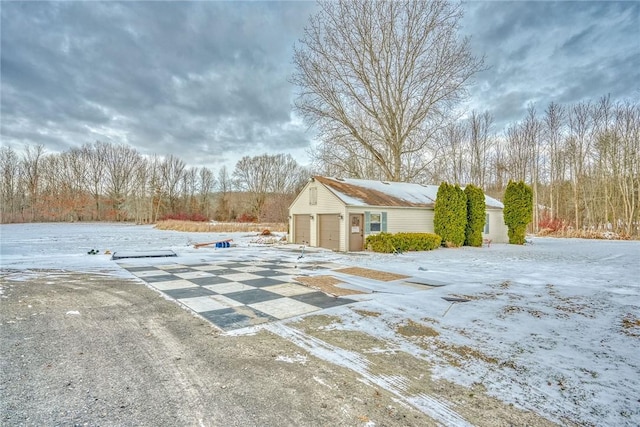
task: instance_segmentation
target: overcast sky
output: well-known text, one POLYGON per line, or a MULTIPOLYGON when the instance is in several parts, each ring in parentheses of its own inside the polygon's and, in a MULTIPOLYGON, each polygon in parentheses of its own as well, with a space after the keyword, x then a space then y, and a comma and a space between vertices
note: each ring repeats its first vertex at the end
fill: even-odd
MULTIPOLYGON (((192 166, 206 166, 215 170, 225 164, 231 169, 242 155, 290 153, 302 164, 308 164, 306 150, 313 141, 313 133, 293 114, 291 106, 296 88, 288 82, 292 71, 292 46, 301 37, 309 14, 316 10, 313 2, 47 2, 1 1, 1 105, 0 130, 3 144, 19 150, 25 145, 43 144, 47 152, 59 152, 98 140, 132 145, 142 154, 176 155, 192 166)), ((485 55, 489 69, 477 75, 467 106, 480 110, 488 109, 495 116, 496 130, 513 121, 521 119, 528 104, 534 101, 541 112, 549 102, 572 103, 609 94, 614 99, 640 100, 640 2, 466 2, 462 33, 472 37, 472 47, 478 55, 485 55)))

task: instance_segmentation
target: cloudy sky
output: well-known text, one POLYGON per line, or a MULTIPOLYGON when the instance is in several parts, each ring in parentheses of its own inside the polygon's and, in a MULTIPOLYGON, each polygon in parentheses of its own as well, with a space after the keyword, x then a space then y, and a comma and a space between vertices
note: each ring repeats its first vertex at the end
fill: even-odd
MULTIPOLYGON (((143 154, 176 155, 192 166, 231 167, 241 156, 268 153, 291 153, 301 164, 308 164, 306 151, 313 140, 313 134, 291 110, 295 89, 290 83, 293 44, 301 37, 308 17, 316 8, 313 2, 96 2, 92 1, 54 2, 1 1, 1 15, 1 106, 0 129, 3 144, 19 150, 26 145, 43 144, 48 152, 59 152, 97 140, 130 144, 143 154)), ((488 68, 476 77, 467 106, 479 110, 488 109, 495 117, 496 131, 509 122, 521 119, 528 104, 534 102, 541 111, 551 101, 569 103, 610 94, 611 98, 640 101, 640 2, 466 2, 462 33, 472 37, 472 47, 478 55, 485 55, 488 68)))

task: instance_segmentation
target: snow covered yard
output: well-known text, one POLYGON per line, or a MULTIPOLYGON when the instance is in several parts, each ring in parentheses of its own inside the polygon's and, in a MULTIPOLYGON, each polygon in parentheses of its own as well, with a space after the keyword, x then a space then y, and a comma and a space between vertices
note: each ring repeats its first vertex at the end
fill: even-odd
POLYGON ((450 285, 404 295, 383 295, 357 307, 382 315, 367 317, 365 322, 354 310, 333 328, 359 330, 382 338, 407 352, 435 363, 433 374, 473 387, 480 387, 500 399, 545 415, 556 422, 590 425, 638 425, 640 421, 640 242, 573 240, 540 238, 525 246, 495 245, 490 248, 443 249, 428 253, 387 256, 373 255, 361 260, 360 265, 384 265, 387 270, 434 279, 450 285), (448 302, 440 297, 458 297, 469 302, 448 302), (396 334, 409 324, 415 332, 396 334))
MULTIPOLYGON (((395 282, 372 286, 361 280, 361 288, 376 291, 357 298, 362 301, 353 306, 330 309, 331 316, 338 319, 325 326, 326 330, 351 331, 366 334, 386 344, 375 350, 381 353, 406 353, 433 365, 431 374, 486 393, 564 424, 636 426, 640 424, 640 269, 640 242, 576 240, 533 238, 531 244, 523 246, 493 245, 489 248, 441 249, 429 252, 398 255, 364 254, 343 254, 326 251, 308 251, 301 262, 332 261, 340 264, 383 270, 445 284, 431 289, 399 285, 395 282), (465 302, 447 301, 442 297, 469 300, 465 302)), ((160 231, 148 226, 113 224, 23 224, 0 226, 0 266, 15 280, 26 280, 40 269, 59 269, 131 277, 106 255, 87 255, 91 249, 116 251, 123 250, 173 249, 181 262, 211 261, 239 258, 246 259, 277 255, 284 260, 296 261, 300 252, 253 244, 256 237, 239 232, 221 235, 160 231), (237 246, 227 249, 195 248, 189 243, 232 238, 237 246)), ((330 355, 325 352, 317 356, 340 364, 340 354, 330 355)))

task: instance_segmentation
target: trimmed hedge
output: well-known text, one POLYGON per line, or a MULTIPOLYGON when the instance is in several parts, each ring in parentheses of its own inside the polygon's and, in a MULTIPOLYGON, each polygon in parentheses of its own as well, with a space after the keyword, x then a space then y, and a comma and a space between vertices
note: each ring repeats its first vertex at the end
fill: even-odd
POLYGON ((466 195, 459 185, 454 185, 443 182, 438 189, 434 212, 434 232, 442 238, 442 245, 458 247, 463 245, 465 241, 465 233, 467 221, 467 204, 466 195))
POLYGON ((481 247, 483 242, 482 233, 485 225, 486 217, 486 207, 485 196, 483 190, 471 184, 465 187, 464 191, 467 197, 467 221, 465 233, 465 245, 470 246, 481 247))
POLYGON ((533 207, 533 192, 530 186, 526 185, 523 181, 518 182, 510 181, 505 191, 504 198, 504 221, 508 228, 509 243, 521 245, 525 243, 526 229, 527 225, 532 221, 533 207))
POLYGON ((387 253, 391 253, 411 251, 426 251, 438 248, 441 244, 441 239, 438 235, 430 233, 399 233, 393 234, 382 232, 378 234, 367 236, 366 241, 366 247, 374 252, 387 253))

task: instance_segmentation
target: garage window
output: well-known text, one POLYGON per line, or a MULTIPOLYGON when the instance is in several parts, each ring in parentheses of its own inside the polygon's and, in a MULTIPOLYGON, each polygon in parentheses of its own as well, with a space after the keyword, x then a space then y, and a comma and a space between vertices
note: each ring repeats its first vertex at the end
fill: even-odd
POLYGON ((313 187, 309 188, 309 204, 312 205, 317 205, 317 187, 313 187))
POLYGON ((489 234, 489 214, 486 214, 484 230, 483 231, 484 234, 489 234))

